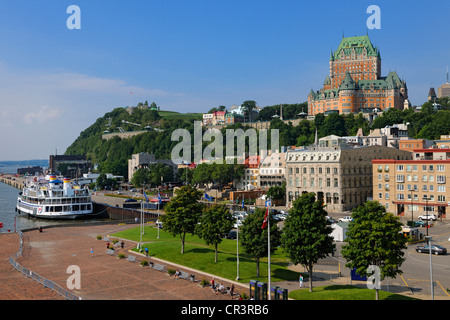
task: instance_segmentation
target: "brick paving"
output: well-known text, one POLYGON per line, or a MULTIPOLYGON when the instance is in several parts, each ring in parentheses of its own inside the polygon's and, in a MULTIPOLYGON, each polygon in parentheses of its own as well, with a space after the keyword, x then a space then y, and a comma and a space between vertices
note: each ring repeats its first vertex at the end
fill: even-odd
MULTIPOLYGON (((141 267, 138 262, 132 262, 106 254, 106 241, 96 239, 97 235, 104 236, 133 227, 137 225, 110 225, 85 225, 65 227, 47 228, 41 233, 37 231, 24 232, 24 244, 23 255, 15 260, 21 265, 58 284, 63 288, 67 288, 66 282, 71 274, 66 272, 69 265, 76 265, 80 267, 81 275, 81 289, 70 291, 86 300, 231 300, 230 295, 224 294, 215 295, 210 288, 203 288, 198 285, 200 281, 194 282, 182 279, 175 279, 164 272, 158 271, 148 267, 141 267), (90 252, 91 246, 95 250, 92 256, 90 252)), ((11 266, 8 260, 10 255, 14 255, 19 249, 19 236, 15 234, 0 235, 5 250, 1 249, 0 258, 0 300, 30 300, 37 299, 60 300, 64 298, 44 287, 34 280, 26 277, 11 266)), ((165 263, 169 267, 178 268, 196 276, 196 280, 205 279, 210 280, 210 276, 165 263)), ((133 242, 125 241, 124 253, 129 256, 128 250, 136 246, 133 242)), ((244 291, 248 294, 246 287, 235 285, 235 292, 239 293, 244 291)), ((223 281, 225 285, 229 286, 230 282, 223 281)), ((143 258, 137 255, 138 260, 143 258)))

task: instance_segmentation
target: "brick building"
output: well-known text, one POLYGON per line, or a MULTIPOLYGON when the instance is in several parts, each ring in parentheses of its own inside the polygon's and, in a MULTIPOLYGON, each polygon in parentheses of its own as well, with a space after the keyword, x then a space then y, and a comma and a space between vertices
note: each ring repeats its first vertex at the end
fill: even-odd
POLYGON ((381 58, 379 49, 372 44, 370 38, 366 35, 353 37, 343 38, 337 50, 331 53, 329 64, 329 74, 325 79, 322 89, 316 92, 312 90, 308 96, 308 111, 309 115, 334 112, 345 113, 355 113, 374 114, 388 108, 394 108, 403 109, 408 96, 406 82, 400 79, 395 71, 390 72, 386 77, 381 77, 381 58))
POLYGON ((443 149, 434 148, 430 149, 413 149, 413 160, 405 160, 377 159, 372 161, 373 169, 373 199, 378 201, 385 206, 388 211, 398 215, 406 215, 416 221, 417 216, 427 213, 426 212, 434 214, 438 217, 445 217, 448 210, 447 208, 450 197, 450 189, 445 186, 450 177, 450 149, 443 149))

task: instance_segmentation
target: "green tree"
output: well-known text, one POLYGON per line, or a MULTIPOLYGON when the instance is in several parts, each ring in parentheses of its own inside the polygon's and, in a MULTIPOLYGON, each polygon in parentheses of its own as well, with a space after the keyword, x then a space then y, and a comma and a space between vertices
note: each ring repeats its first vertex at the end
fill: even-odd
POLYGON ((202 212, 203 204, 199 201, 202 195, 202 193, 190 185, 182 187, 176 191, 176 196, 172 198, 165 208, 165 215, 160 216, 166 230, 175 237, 175 236, 179 236, 182 244, 181 251, 182 255, 184 253, 186 233, 194 234, 196 225, 202 212))
POLYGON ((247 100, 243 102, 242 105, 243 110, 248 114, 249 118, 249 122, 252 122, 252 112, 256 107, 256 102, 252 100, 247 100))
POLYGON ((268 190, 266 194, 268 199, 269 198, 275 200, 280 200, 285 199, 286 193, 286 185, 284 181, 283 184, 280 186, 271 186, 268 190))
POLYGON ((205 241, 207 245, 213 245, 215 249, 215 264, 218 260, 218 245, 222 242, 223 236, 229 233, 233 226, 232 216, 229 210, 226 206, 222 205, 214 205, 205 209, 195 229, 195 234, 205 241))
MULTIPOLYGON (((267 228, 262 228, 264 218, 266 210, 257 208, 254 213, 249 214, 245 219, 240 230, 241 232, 241 244, 245 253, 253 257, 256 261, 257 273, 257 278, 260 275, 259 266, 260 259, 268 255, 268 233, 267 228)), ((271 253, 275 252, 276 248, 280 245, 281 233, 271 213, 269 214, 270 224, 270 248, 271 253)))
MULTIPOLYGON (((356 273, 365 277, 370 266, 376 266, 380 268, 380 275, 381 279, 388 277, 395 278, 396 275, 402 273, 400 267, 405 260, 403 251, 407 240, 401 233, 401 223, 397 217, 390 213, 386 212, 386 208, 376 201, 369 201, 353 210, 352 216, 353 221, 349 223, 349 228, 346 234, 346 239, 347 245, 343 246, 341 253, 347 261, 346 267, 356 268, 356 273)), ((376 301, 379 296, 378 289, 376 289, 376 301)))
POLYGON ((283 229, 282 246, 287 256, 294 265, 301 264, 306 268, 309 274, 309 291, 312 292, 312 274, 314 265, 320 259, 324 258, 334 251, 333 239, 330 235, 332 231, 331 227, 326 224, 326 217, 327 213, 324 209, 320 201, 316 201, 314 193, 307 193, 295 200, 287 218, 283 229))

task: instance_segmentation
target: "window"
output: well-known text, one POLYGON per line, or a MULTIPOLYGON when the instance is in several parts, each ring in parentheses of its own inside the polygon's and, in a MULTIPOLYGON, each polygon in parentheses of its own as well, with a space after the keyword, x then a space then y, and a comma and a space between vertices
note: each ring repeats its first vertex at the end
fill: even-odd
POLYGON ((437 197, 437 201, 440 202, 445 202, 446 200, 445 199, 445 195, 438 195, 437 197))
POLYGON ((442 184, 445 183, 445 176, 443 175, 437 175, 437 183, 438 183, 442 184))
POLYGON ((404 189, 404 184, 397 184, 397 191, 403 191, 404 189))
POLYGON ((401 193, 397 194, 397 200, 404 200, 404 194, 399 194, 401 193))
POLYGON ((446 190, 446 186, 444 185, 438 185, 437 187, 437 191, 440 192, 445 192, 446 190))
POLYGON ((440 172, 444 172, 445 170, 445 166, 443 165, 437 165, 437 171, 440 172))
POLYGON ((404 180, 404 175, 397 175, 396 178, 396 182, 402 183, 406 180, 404 180))
POLYGON ((397 165, 397 171, 403 171, 404 170, 404 166, 402 165, 397 165))
POLYGON ((427 175, 423 175, 422 177, 422 181, 425 182, 429 181, 428 180, 428 176, 427 175))

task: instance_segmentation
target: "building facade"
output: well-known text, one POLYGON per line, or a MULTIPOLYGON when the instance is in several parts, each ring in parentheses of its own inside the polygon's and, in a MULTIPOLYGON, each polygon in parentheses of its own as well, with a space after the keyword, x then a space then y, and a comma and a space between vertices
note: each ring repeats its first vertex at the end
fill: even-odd
POLYGON ((273 186, 281 186, 285 180, 285 163, 286 153, 280 153, 276 152, 271 154, 267 156, 261 161, 259 169, 258 181, 258 185, 261 189, 266 190, 273 186))
POLYGON ((328 113, 333 112, 374 114, 388 108, 404 109, 404 103, 408 96, 406 82, 400 79, 395 71, 391 72, 385 77, 381 77, 381 58, 379 49, 373 46, 368 35, 343 38, 337 50, 331 53, 329 64, 329 74, 325 79, 322 90, 316 91, 311 90, 308 96, 308 114, 313 116, 319 113, 328 113))
POLYGON ((413 152, 413 160, 376 159, 372 161, 373 169, 374 173, 373 178, 373 199, 378 201, 386 207, 387 211, 397 215, 404 215, 416 221, 419 215, 430 213, 437 215, 435 216, 445 218, 447 212, 448 203, 450 195, 447 186, 450 176, 450 149, 415 149, 413 152))
POLYGON ((341 144, 335 147, 324 147, 316 146, 301 150, 287 151, 286 158, 286 199, 287 207, 292 206, 293 201, 303 193, 314 192, 318 200, 322 201, 328 212, 342 212, 350 210, 362 204, 372 197, 372 159, 392 159, 405 160, 413 158, 409 152, 382 146, 353 147, 341 144))

